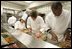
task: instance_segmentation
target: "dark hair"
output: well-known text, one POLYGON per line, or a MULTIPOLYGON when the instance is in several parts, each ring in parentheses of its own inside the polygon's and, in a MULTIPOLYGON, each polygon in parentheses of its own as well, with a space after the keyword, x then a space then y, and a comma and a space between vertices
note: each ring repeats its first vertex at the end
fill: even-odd
POLYGON ((33 10, 30 15, 32 17, 36 18, 37 16, 37 11, 33 10))
POLYGON ((54 1, 51 7, 52 8, 57 9, 59 7, 63 8, 62 7, 62 6, 61 2, 57 1, 55 3, 54 1))
POLYGON ((26 9, 25 9, 21 11, 26 11, 26 9))
POLYGON ((20 17, 19 21, 23 20, 21 19, 20 17))

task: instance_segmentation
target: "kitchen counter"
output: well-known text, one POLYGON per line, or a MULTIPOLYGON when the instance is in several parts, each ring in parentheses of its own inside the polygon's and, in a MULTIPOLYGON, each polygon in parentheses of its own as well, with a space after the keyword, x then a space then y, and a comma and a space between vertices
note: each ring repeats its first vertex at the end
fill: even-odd
POLYGON ((8 43, 1 35, 1 45, 8 44, 8 43))
POLYGON ((37 39, 36 39, 30 35, 29 35, 18 30, 16 30, 10 27, 6 24, 7 25, 4 24, 3 28, 7 30, 10 34, 23 44, 28 48, 61 48, 57 46, 47 42, 37 39))

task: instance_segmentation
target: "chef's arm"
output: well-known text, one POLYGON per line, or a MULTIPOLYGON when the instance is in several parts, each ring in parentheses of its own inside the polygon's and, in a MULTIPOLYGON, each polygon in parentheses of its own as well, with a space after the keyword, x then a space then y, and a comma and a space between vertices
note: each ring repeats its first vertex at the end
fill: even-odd
POLYGON ((71 32, 70 23, 69 26, 66 30, 64 34, 64 36, 69 35, 71 35, 71 32))
POLYGON ((64 35, 64 39, 67 40, 71 40, 71 13, 68 14, 69 19, 69 23, 68 27, 65 32, 64 35))
POLYGON ((43 33, 45 33, 43 32, 45 31, 43 27, 41 30, 40 28, 40 32, 43 33))
POLYGON ((67 29, 66 30, 64 36, 69 35, 71 35, 71 22, 70 22, 67 29))
POLYGON ((19 28, 19 24, 16 22, 14 26, 16 30, 17 29, 19 28))
POLYGON ((48 29, 45 23, 43 26, 42 24, 42 29, 41 27, 40 32, 44 33, 45 31, 49 32, 51 30, 48 26, 48 29))
POLYGON ((46 24, 45 30, 48 32, 50 32, 51 28, 48 20, 46 17, 45 22, 45 26, 46 24))
POLYGON ((19 28, 19 24, 15 23, 15 29, 18 30, 22 30, 20 29, 19 28))
POLYGON ((71 12, 68 13, 69 19, 69 24, 67 30, 69 30, 71 33, 71 12))
POLYGON ((8 20, 9 25, 11 21, 10 22, 10 17, 8 20))
POLYGON ((68 30, 71 32, 71 19, 67 29, 68 30))
POLYGON ((56 35, 54 31, 52 31, 49 23, 50 22, 46 17, 45 20, 46 25, 45 30, 52 35, 52 40, 58 41, 57 35, 56 35))
POLYGON ((46 25, 43 19, 41 17, 40 26, 41 24, 40 28, 41 26, 40 31, 40 32, 44 33, 46 29, 45 30, 46 26, 46 25))
POLYGON ((32 30, 31 26, 27 25, 27 28, 29 32, 32 32, 32 30))
POLYGON ((31 23, 30 24, 30 19, 28 17, 27 22, 27 29, 30 31, 28 32, 32 32, 31 23))

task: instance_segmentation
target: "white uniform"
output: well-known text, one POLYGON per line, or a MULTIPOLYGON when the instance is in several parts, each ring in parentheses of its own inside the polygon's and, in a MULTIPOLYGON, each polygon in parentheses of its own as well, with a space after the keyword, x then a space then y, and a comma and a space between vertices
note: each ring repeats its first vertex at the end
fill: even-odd
MULTIPOLYGON (((23 30, 21 29, 26 29, 25 24, 26 23, 22 23, 19 21, 18 20, 15 24, 15 29, 18 29, 16 28, 23 30)), ((23 19, 25 21, 27 17, 27 14, 24 13, 21 19, 23 19)))
POLYGON ((14 25, 16 21, 16 17, 13 16, 9 18, 8 21, 9 25, 15 26, 14 25))
POLYGON ((28 18, 27 23, 27 28, 31 27, 32 28, 32 32, 35 33, 39 31, 41 31, 43 34, 44 32, 45 25, 43 20, 42 17, 38 16, 37 17, 34 21, 31 17, 28 18))
POLYGON ((21 29, 19 30, 26 29, 25 24, 26 23, 22 23, 19 21, 18 20, 15 24, 15 29, 21 29))
POLYGON ((26 20, 27 16, 28 18, 28 14, 26 14, 26 12, 27 11, 23 12, 22 19, 26 20))
POLYGON ((58 39, 60 42, 63 38, 64 33, 66 29, 67 29, 69 24, 71 20, 71 14, 67 11, 63 9, 63 10, 60 16, 55 16, 52 12, 51 10, 51 13, 48 14, 45 19, 47 27, 46 29, 52 28, 52 29, 58 37, 58 39))

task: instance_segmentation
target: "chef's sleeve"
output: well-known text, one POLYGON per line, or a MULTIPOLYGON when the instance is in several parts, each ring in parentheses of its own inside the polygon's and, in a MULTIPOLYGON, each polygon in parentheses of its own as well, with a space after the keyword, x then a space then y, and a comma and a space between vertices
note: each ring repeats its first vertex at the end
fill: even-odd
POLYGON ((15 29, 18 29, 19 26, 17 25, 19 25, 16 21, 15 25, 15 29))
POLYGON ((50 29, 50 24, 49 23, 50 21, 47 15, 45 18, 45 25, 46 25, 45 29, 46 31, 50 29))
POLYGON ((41 19, 40 23, 41 27, 40 31, 43 33, 45 32, 45 26, 46 26, 43 19, 41 17, 41 19))

